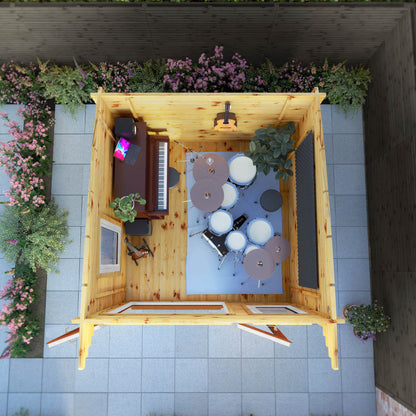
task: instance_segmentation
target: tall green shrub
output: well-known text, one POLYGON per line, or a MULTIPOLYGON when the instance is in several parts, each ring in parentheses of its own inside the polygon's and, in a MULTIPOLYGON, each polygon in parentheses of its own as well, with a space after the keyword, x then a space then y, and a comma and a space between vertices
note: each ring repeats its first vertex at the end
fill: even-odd
POLYGON ((59 254, 65 251, 65 245, 70 242, 66 240, 69 234, 66 222, 67 212, 60 210, 52 200, 39 210, 30 210, 22 211, 21 208, 6 206, 4 211, 0 216, 0 249, 8 261, 28 264, 34 272, 37 268, 43 268, 48 272, 55 271, 59 258, 59 254))

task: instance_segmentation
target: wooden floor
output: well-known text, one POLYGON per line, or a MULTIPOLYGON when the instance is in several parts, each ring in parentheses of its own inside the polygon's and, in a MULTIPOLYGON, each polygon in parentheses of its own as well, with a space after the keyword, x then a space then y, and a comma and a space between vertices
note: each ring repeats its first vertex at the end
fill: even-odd
MULTIPOLYGON (((170 142, 170 166, 174 167, 181 173, 178 187, 169 191, 169 208, 170 214, 163 220, 152 221, 154 234, 146 239, 154 253, 154 259, 150 256, 139 261, 139 266, 136 266, 132 260, 128 259, 127 266, 127 300, 156 301, 225 301, 234 302, 249 301, 267 303, 285 301, 285 295, 190 295, 186 296, 186 275, 187 233, 187 204, 183 202, 186 198, 186 179, 185 175, 186 163, 177 161, 186 160, 185 149, 180 145, 170 142)), ((189 147, 196 151, 245 151, 248 147, 248 141, 217 142, 209 141, 201 147, 200 143, 186 143, 189 147)), ((141 243, 141 237, 133 237, 132 242, 136 245, 141 243)))

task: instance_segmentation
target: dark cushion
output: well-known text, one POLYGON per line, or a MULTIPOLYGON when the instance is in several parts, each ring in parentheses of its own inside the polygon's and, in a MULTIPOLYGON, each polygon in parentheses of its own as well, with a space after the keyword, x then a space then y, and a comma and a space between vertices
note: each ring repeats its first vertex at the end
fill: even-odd
POLYGON ((125 231, 126 235, 133 236, 148 236, 152 235, 152 224, 150 220, 146 219, 138 218, 140 219, 136 219, 133 223, 129 222, 125 222, 125 231))

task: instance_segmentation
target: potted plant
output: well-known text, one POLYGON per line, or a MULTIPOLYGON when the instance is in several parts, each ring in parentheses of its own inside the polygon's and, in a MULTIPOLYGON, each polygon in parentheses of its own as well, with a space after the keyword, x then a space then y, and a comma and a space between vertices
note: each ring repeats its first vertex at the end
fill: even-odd
POLYGON ((385 314, 383 307, 378 305, 377 301, 372 305, 346 305, 343 309, 343 315, 348 322, 354 327, 354 335, 363 340, 367 340, 370 339, 375 340, 376 333, 386 331, 390 324, 390 317, 385 314))
POLYGON ((295 126, 293 122, 289 122, 287 125, 283 126, 278 130, 274 127, 270 125, 266 129, 262 128, 255 131, 255 137, 252 138, 249 146, 249 150, 245 151, 245 155, 251 158, 258 171, 263 172, 266 176, 272 169, 276 174, 276 179, 281 179, 285 182, 289 181, 289 176, 294 176, 291 169, 292 161, 287 157, 295 150, 294 145, 294 140, 290 138, 295 132, 295 126))
POLYGON ((115 216, 120 218, 124 222, 129 221, 133 223, 136 217, 137 212, 134 208, 136 202, 142 205, 146 205, 146 199, 141 198, 140 194, 136 193, 135 194, 131 193, 131 194, 121 197, 121 198, 117 197, 114 201, 110 203, 110 208, 114 209, 115 216))

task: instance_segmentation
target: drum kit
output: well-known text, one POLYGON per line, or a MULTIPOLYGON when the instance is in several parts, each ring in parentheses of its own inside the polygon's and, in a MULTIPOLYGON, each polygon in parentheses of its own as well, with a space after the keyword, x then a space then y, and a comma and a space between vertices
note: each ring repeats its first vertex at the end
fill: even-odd
MULTIPOLYGON (((222 259, 217 270, 219 270, 228 254, 234 254, 234 263, 242 260, 244 268, 249 277, 258 280, 260 287, 260 282, 268 278, 273 274, 276 265, 290 256, 290 245, 288 241, 279 235, 274 236, 274 229, 271 223, 265 218, 254 218, 249 222, 245 233, 238 229, 241 225, 236 226, 232 215, 229 211, 237 204, 240 198, 240 193, 253 183, 257 175, 257 170, 251 159, 243 154, 238 154, 232 157, 228 162, 220 155, 216 153, 208 153, 200 156, 194 161, 193 170, 195 182, 190 191, 191 200, 194 206, 203 212, 210 213, 208 220, 208 228, 201 232, 209 244, 214 247, 222 259)), ((248 217, 244 214, 244 219, 243 223, 248 217)))

